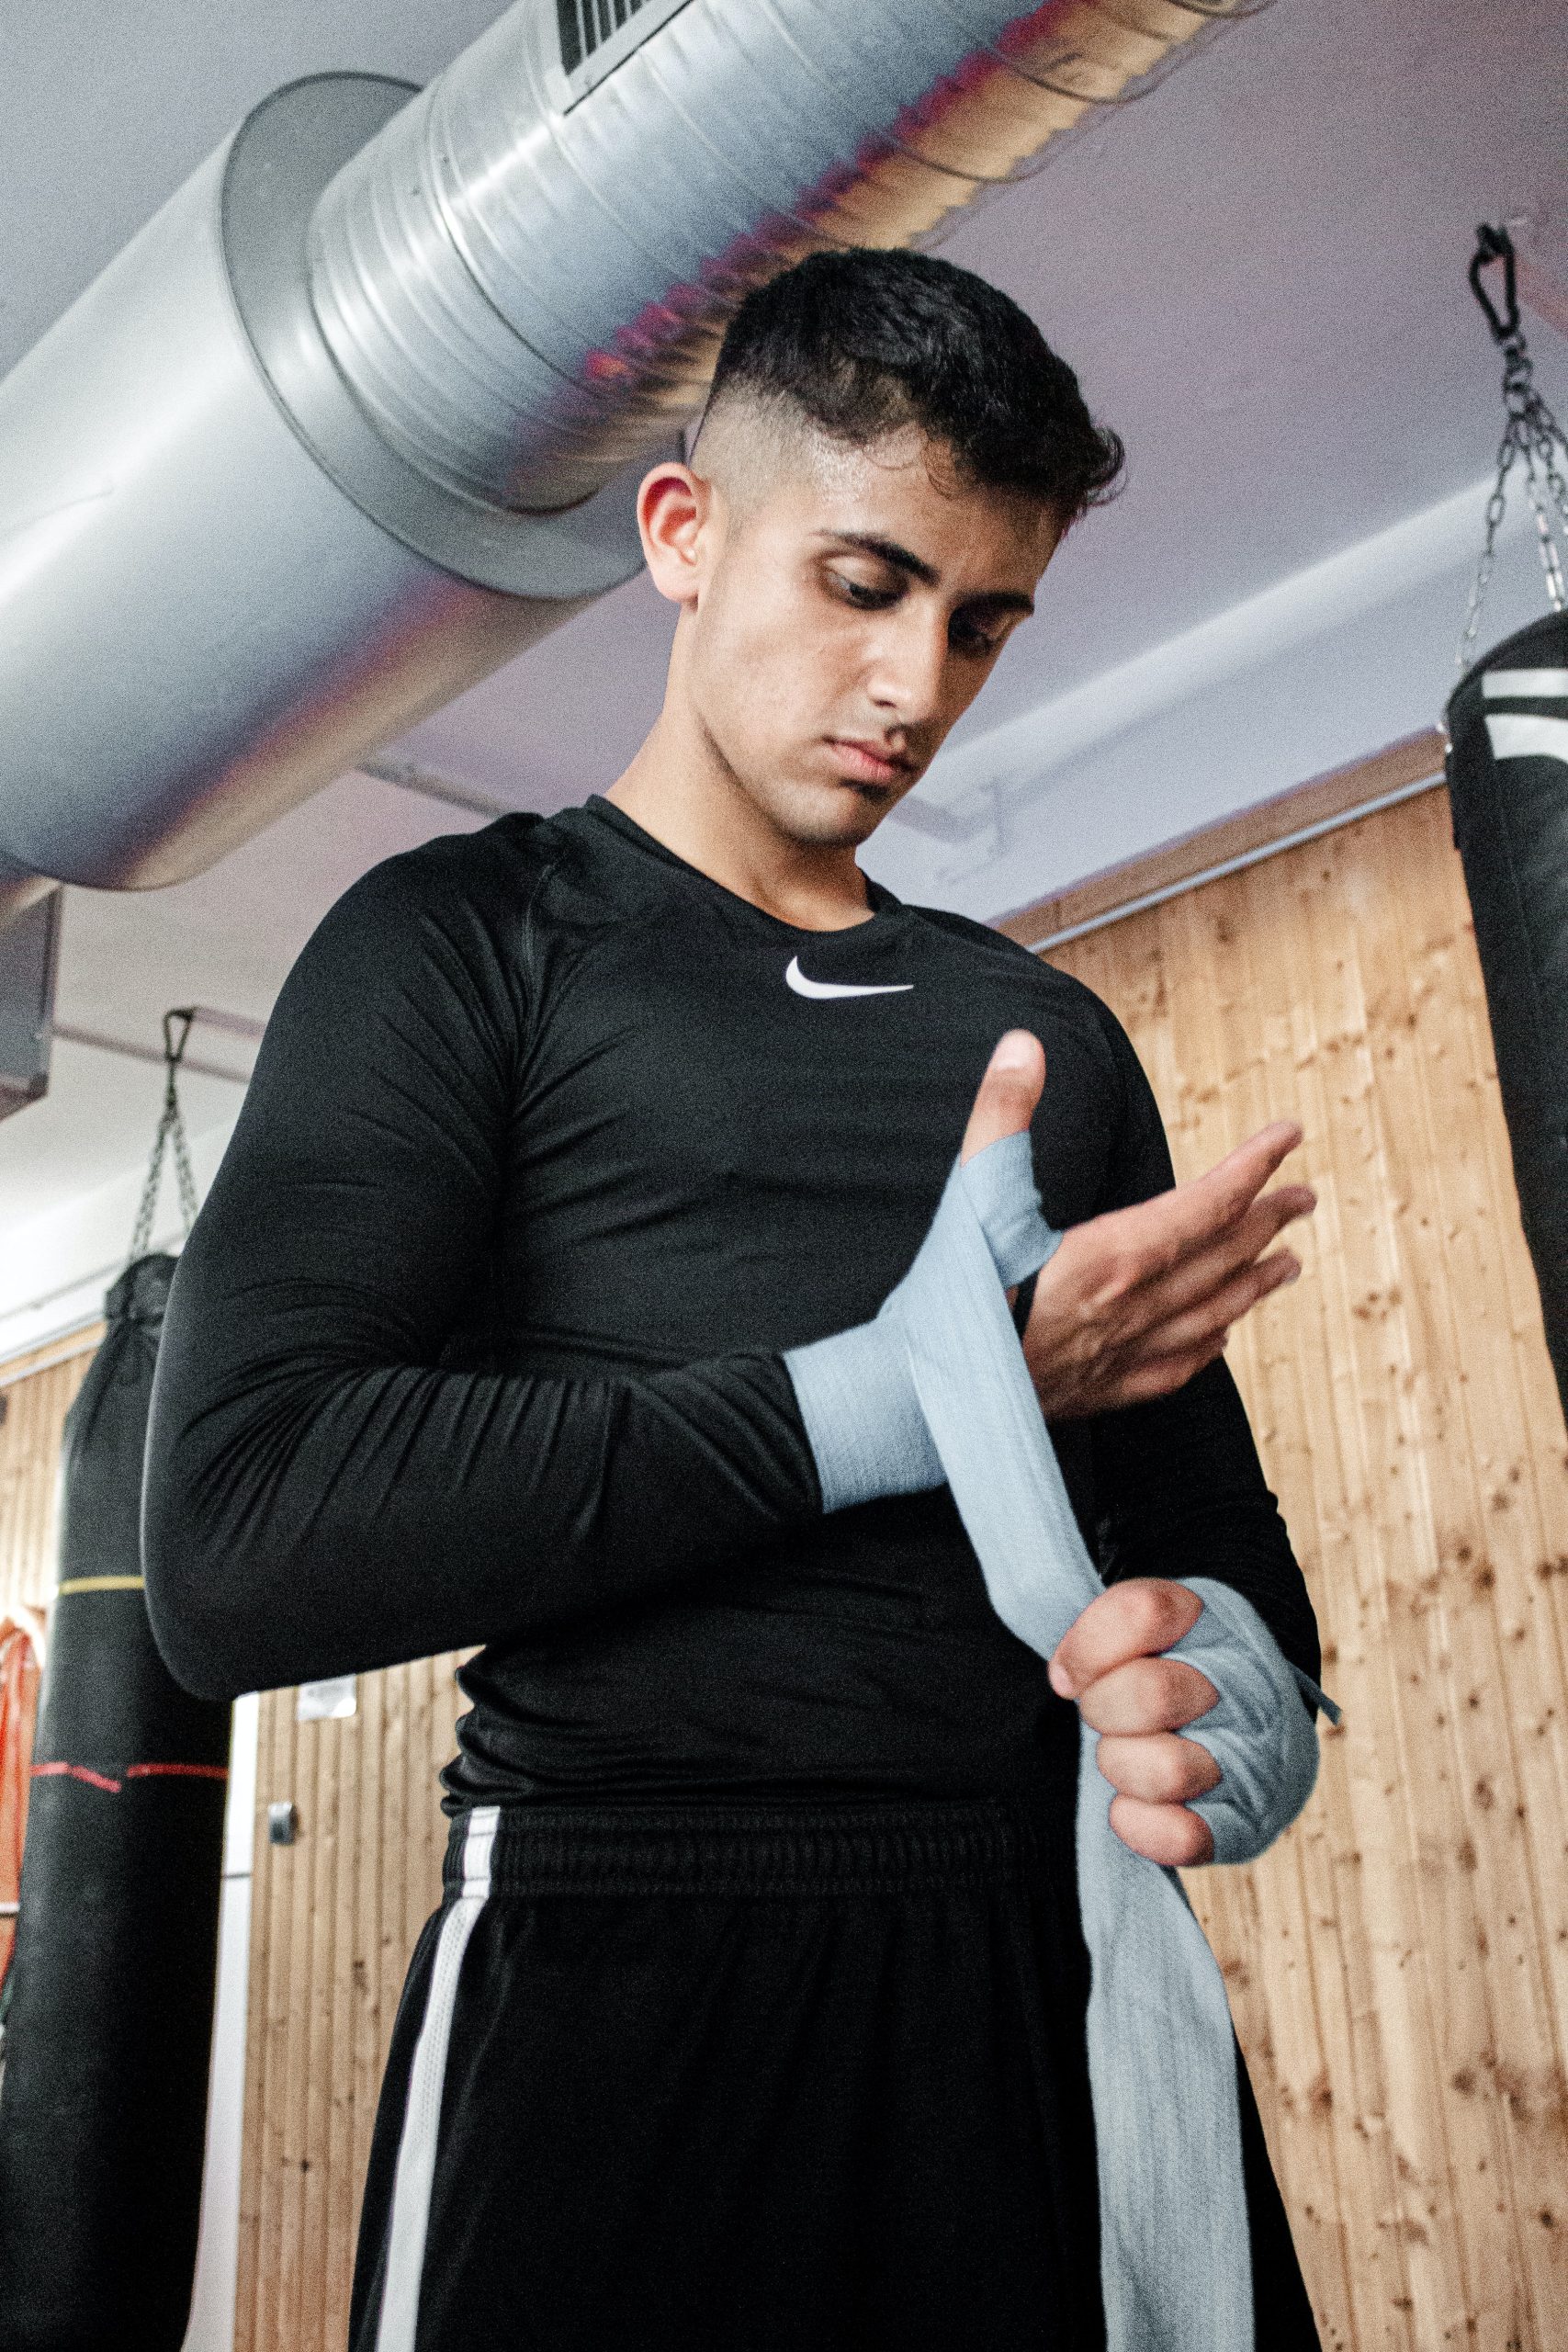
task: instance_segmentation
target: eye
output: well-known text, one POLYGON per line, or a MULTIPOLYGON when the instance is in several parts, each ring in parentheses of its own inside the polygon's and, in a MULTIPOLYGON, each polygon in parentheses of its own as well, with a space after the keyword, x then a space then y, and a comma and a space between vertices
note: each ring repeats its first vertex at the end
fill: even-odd
POLYGON ((1006 626, 986 629, 976 622, 955 616, 949 630, 950 643, 958 650, 983 656, 998 651, 1008 633, 1006 626))
POLYGON ((901 591, 896 587, 875 586, 830 569, 825 575, 835 594, 857 610, 885 610, 897 601, 901 591))

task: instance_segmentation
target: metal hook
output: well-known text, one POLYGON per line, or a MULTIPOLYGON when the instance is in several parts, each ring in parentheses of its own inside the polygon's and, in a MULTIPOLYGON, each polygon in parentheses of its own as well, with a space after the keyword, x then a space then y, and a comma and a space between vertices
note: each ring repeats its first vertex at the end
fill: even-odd
POLYGON ((1506 226, 1479 225, 1477 232, 1477 248, 1469 266, 1469 283, 1485 315, 1492 336, 1502 345, 1519 331, 1520 320, 1517 294, 1515 249, 1506 226), (1500 316, 1482 281, 1482 271, 1498 260, 1504 264, 1504 316, 1500 316))
POLYGON ((168 1010, 163 1016, 164 1058, 171 1070, 177 1069, 182 1059, 196 1016, 196 1008, 168 1010), (176 1045, 174 1041, 170 1025, 177 1021, 185 1023, 176 1045))

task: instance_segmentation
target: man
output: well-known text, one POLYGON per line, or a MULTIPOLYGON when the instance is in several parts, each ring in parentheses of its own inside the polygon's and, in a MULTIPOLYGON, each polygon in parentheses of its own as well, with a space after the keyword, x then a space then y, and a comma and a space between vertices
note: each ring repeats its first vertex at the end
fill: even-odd
MULTIPOLYGON (((581 807, 436 842, 372 870, 326 917, 281 993, 240 1125, 174 1285, 150 1440, 146 1533, 150 1606, 173 1667, 196 1690, 226 1694, 476 1644, 445 1806, 456 1817, 446 1900, 415 1951, 390 2057, 362 2216, 355 2352, 449 2352, 477 2345, 819 2352, 837 2346, 1090 2347, 1103 2339, 1072 1824, 1080 1710, 1098 1731, 1117 1835, 1156 1861, 1204 1860, 1210 1832, 1184 1803, 1214 1784, 1214 1759, 1182 1734, 1215 1690, 1168 1650, 1200 1612, 1184 1573, 1234 1584, 1294 1666, 1317 1675, 1314 1617, 1221 1353, 1229 1325, 1298 1266, 1273 1240, 1313 1195, 1269 1182, 1300 1132, 1270 1127, 1199 1182, 1175 1189, 1157 1109, 1123 1031, 1091 993, 976 922, 898 902, 854 857, 981 687, 1068 525, 1106 494, 1122 456, 1024 314, 976 277, 931 257, 861 251, 815 257, 749 297, 728 330, 692 463, 655 466, 638 493, 649 572, 679 610, 663 712, 627 771, 581 807), (917 1252, 953 1158, 1029 1126, 1043 1213, 1067 1237, 1014 1308, 1079 1523, 1110 1585, 1043 1666, 995 1616, 949 1490, 939 1479, 828 1511, 790 1359, 874 1316, 917 1252)), ((1242 2105, 1260 2343, 1317 2343, 1244 2076, 1242 2105)))

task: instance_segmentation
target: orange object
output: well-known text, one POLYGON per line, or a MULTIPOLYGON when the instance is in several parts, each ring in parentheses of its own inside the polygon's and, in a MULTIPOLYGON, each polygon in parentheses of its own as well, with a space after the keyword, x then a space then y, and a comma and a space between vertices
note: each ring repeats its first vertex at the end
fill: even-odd
POLYGON ((8 1971, 16 1933, 16 1905, 18 1901, 40 1675, 38 1649, 29 1628, 9 1617, 0 1620, 0 1984, 8 1971))

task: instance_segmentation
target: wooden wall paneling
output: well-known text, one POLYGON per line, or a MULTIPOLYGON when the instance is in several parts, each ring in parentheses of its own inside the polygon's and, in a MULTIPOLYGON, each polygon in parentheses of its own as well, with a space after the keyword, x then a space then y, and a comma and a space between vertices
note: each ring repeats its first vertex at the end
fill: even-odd
POLYGON ((264 1694, 258 1773, 258 1847, 253 1917, 253 1992, 248 2054, 237 2352, 337 2352, 345 2337, 358 2211, 381 2076, 404 1974, 419 1929, 438 1903, 446 1827, 436 1775, 452 1752, 457 1701, 451 1657, 359 1677, 355 1716, 298 1724, 293 1690, 264 1694), (266 1802, 292 1797, 300 1814, 298 1843, 275 1849, 264 1842, 266 1802))
MULTIPOLYGON (((1390 1265, 1355 1308, 1368 1361, 1361 1382, 1363 1413, 1383 1413, 1377 1452, 1387 1470, 1389 1634, 1405 1665, 1402 1700, 1411 1771, 1412 1835, 1423 1860, 1424 1963, 1447 1956, 1449 1982, 1432 1990, 1442 2064, 1427 2070, 1440 2095, 1495 2040, 1492 1984, 1461 1957, 1475 1939, 1477 1906, 1489 1891, 1481 1880, 1467 1885, 1465 1872, 1476 1855, 1468 1835, 1463 1714, 1452 1703, 1455 1645, 1485 1651, 1490 1628, 1464 1625, 1444 1603, 1439 1495, 1443 1456, 1451 1452, 1466 1491, 1454 1498, 1465 1522, 1473 1520, 1471 1465, 1454 1420, 1452 1378, 1430 1379, 1434 1364, 1451 1372, 1459 1340, 1449 1285, 1425 1282, 1409 1251, 1412 1204, 1434 1194, 1435 1177, 1424 1074, 1400 1047, 1416 1017, 1392 910, 1362 927, 1358 939, 1379 1064, 1367 1114, 1379 1160, 1367 1208, 1392 1204, 1390 1265)), ((1453 2221, 1465 2268, 1465 2312, 1486 2342, 1520 2335, 1513 2263, 1487 2263, 1488 2218, 1478 2200, 1510 2172, 1506 2118, 1491 2101, 1473 2111, 1443 2098, 1451 2177, 1444 2183, 1421 2165, 1420 2211, 1405 2222, 1412 2233, 1433 2227, 1455 2184, 1471 2174, 1472 2196, 1459 2201, 1453 2221)), ((1495 1705, 1498 1693, 1493 1662, 1477 1657, 1475 1690, 1495 1705)), ((1465 1124, 1450 1120, 1450 1156, 1462 1159, 1472 1146, 1465 1124)), ((1376 881, 1378 842, 1366 842, 1358 885, 1376 881)), ((1453 1072, 1438 1071, 1446 1096, 1453 1072)), ((1507 2222, 1511 2195, 1496 2210, 1507 2222)))
MULTIPOLYGON (((1375 1647, 1361 1704, 1397 1724, 1399 1632, 1388 1611, 1406 1539, 1399 1516, 1391 1517, 1389 1483, 1400 1465, 1400 1367, 1386 1359, 1403 1339, 1403 1325, 1383 1308, 1399 1295, 1396 1245, 1360 949, 1366 924, 1357 920, 1366 844, 1358 827, 1356 842, 1336 835, 1310 863, 1312 888, 1298 898, 1300 937, 1293 963, 1308 969, 1329 1079, 1324 1107, 1336 1202, 1329 1325, 1317 1339, 1334 1369, 1331 1390, 1350 1507, 1340 1555, 1355 1571, 1364 1634, 1375 1647)), ((1445 2181, 1450 2166, 1441 2101, 1427 2062, 1432 2021, 1424 1975, 1414 1966, 1430 1933, 1410 1867, 1411 1830, 1401 1792, 1411 1777, 1399 1770, 1377 1783, 1353 1770, 1348 1782, 1357 1849, 1367 1855, 1367 1824, 1374 1824, 1374 1852, 1399 1892, 1385 1912, 1389 1931, 1373 1941, 1363 2037, 1367 2049, 1369 2100, 1359 2113, 1376 2120, 1383 2167, 1374 2215, 1382 2245, 1391 2335, 1404 2337, 1392 2314, 1405 2313, 1414 2342, 1439 2341, 1452 2320, 1453 2280, 1441 2258, 1434 2262, 1427 2214, 1432 2164, 1445 2181)), ((1359 1905, 1337 1910, 1341 1934, 1355 1939, 1366 1913, 1359 1905)))
MULTIPOLYGON (((1166 1109, 1179 1172, 1195 1172, 1269 1116, 1290 1114, 1293 1089, 1260 1085, 1228 1045, 1224 1006, 1237 994, 1235 926, 1228 918, 1249 890, 1248 881, 1240 876, 1213 895, 1184 897, 1067 951, 1077 969, 1130 1017, 1131 1027, 1166 1109), (1145 988, 1123 1008, 1122 991, 1126 957, 1141 934, 1162 967, 1157 989, 1145 988), (1151 1001, 1161 1008, 1158 1042, 1146 1038, 1145 1008, 1151 1001)), ((1277 2154, 1282 2162, 1290 2151, 1280 2146, 1282 2103, 1269 2058, 1283 2038, 1270 2016, 1269 1988, 1247 1971, 1244 1955, 1258 1952, 1256 1941, 1241 1940, 1239 1874, 1194 1872, 1189 1887, 1238 1996, 1238 2020, 1277 2154)), ((1349 2152, 1350 2192, 1386 2205, 1393 2188, 1384 2150, 1374 2139, 1349 2152)), ((1247 1392, 1247 1356, 1301 1299, 1305 1284, 1269 1304, 1237 1332, 1232 1365, 1247 1392)), ((1292 2207, 1335 2211, 1340 2188, 1320 2148, 1305 2158, 1313 2194, 1295 2193, 1292 2207)), ((1298 1503, 1280 1495, 1323 1618, 1328 1617, 1298 1503)), ((1352 2307, 1338 2313, 1339 2325, 1351 2340, 1367 2341, 1368 2312, 1352 2307)), ((1295 2063, 1313 2083, 1321 2075, 1321 2049, 1294 2050, 1295 2063)), ((1259 1002, 1254 988, 1245 1034, 1248 1042, 1260 1040, 1259 1002)), ((1391 2302, 1404 2292, 1403 2261, 1395 2246, 1391 2302)), ((1279 1877, 1287 1864, 1282 1848, 1258 1867, 1279 1877)), ((1353 1710, 1355 1699, 1330 1678, 1337 1695, 1353 1710)), ((1252 1403, 1255 1428, 1271 1417, 1252 1403)), ((1382 2102, 1375 2095, 1359 2108, 1378 2111, 1382 2102)), ((1324 2302, 1321 2274, 1308 2271, 1324 2302)), ((1362 2281, 1358 2301, 1366 2304, 1370 2282, 1362 2281)), ((1277 888, 1280 869, 1276 864, 1268 881, 1277 888)), ((1313 2250, 1303 2244, 1303 2265, 1313 2250)))
MULTIPOLYGON (((1547 1550, 1541 1464, 1531 1443, 1528 1363, 1510 1295, 1507 1241, 1517 1215, 1511 1186, 1502 1193, 1485 1118, 1471 1117, 1459 1135, 1429 1120, 1424 1148, 1444 1218, 1453 1306, 1447 1334, 1462 1439, 1423 1449, 1433 1504, 1436 1600, 1450 1653, 1443 1704, 1456 1724, 1468 1810, 1484 1815, 1490 1837, 1466 1844, 1461 1859, 1474 1880, 1475 1927, 1492 1951, 1493 2063, 1507 2070, 1498 2103, 1515 2159, 1510 2209, 1517 2240, 1522 2328, 1549 2335, 1568 2306, 1560 2213, 1529 2204, 1529 2188, 1561 2164, 1565 2117, 1562 2026, 1568 2019, 1567 1956, 1551 1930, 1562 1924, 1562 1793, 1568 1783, 1556 1702, 1563 1689, 1563 1655, 1553 1611, 1535 1573, 1547 1550), (1507 2052, 1531 2053, 1529 2065, 1508 2063, 1507 2052)), ((1391 905, 1408 971, 1423 979, 1410 1025, 1425 1037, 1427 1063, 1443 1061, 1476 1104, 1487 1099, 1495 1073, 1456 981, 1453 928, 1433 923, 1429 905, 1397 893, 1391 905)), ((1533 1426, 1550 1427, 1549 1408, 1533 1426)))
MULTIPOLYGON (((1216 1946, 1247 1999, 1259 2067, 1275 2094, 1268 2116, 1292 2176, 1310 2187, 1299 2207, 1303 2258, 1309 2276, 1341 2281, 1347 2332, 1356 2324, 1342 2226, 1346 2195, 1364 2188, 1363 2171, 1378 2167, 1382 2152, 1371 2145, 1340 2159, 1326 2075, 1324 2007, 1309 1920, 1306 1857, 1298 1841, 1280 1847, 1250 1873, 1194 1874, 1194 1900, 1212 1912, 1216 1946)), ((1193 895, 1173 904, 1162 929, 1168 944, 1165 998, 1172 1046, 1179 1035, 1191 1075, 1178 1117, 1193 1166, 1207 1165, 1251 1131, 1293 1110, 1297 1058, 1293 1001, 1267 987, 1268 942, 1279 929, 1269 900, 1289 880, 1288 874, 1258 870, 1237 878, 1227 893, 1193 895), (1190 975, 1195 967, 1208 975, 1203 1018, 1193 1022, 1190 975)), ((1299 1424, 1300 1401, 1294 1394, 1295 1351, 1285 1342, 1286 1322, 1267 1306, 1241 1325, 1232 1347, 1233 1368, 1252 1405, 1255 1430, 1266 1456, 1271 1435, 1299 1424)), ((1331 1731, 1322 1741, 1325 1763, 1333 1767, 1331 1731)), ((1345 1993, 1336 1971, 1327 1993, 1345 1993)), ((1309 1563, 1309 1584, 1321 1581, 1309 1563)), ((1310 1242, 1299 1253, 1310 1264, 1310 1242)))
POLYGON ((61 1343, 38 1349, 6 1365, 0 1395, 6 1408, 0 1428, 0 1618, 19 1603, 47 1611, 57 1582, 58 1490, 64 1419, 85 1380, 102 1326, 72 1340, 72 1352, 62 1359, 61 1343))
MULTIPOLYGON (((1323 2282, 1325 2333, 1362 2345, 1405 2344, 1411 2337, 1404 2248, 1397 2232, 1353 2228, 1350 2217, 1393 2213, 1399 2180, 1387 2127, 1389 2063, 1380 2028, 1379 1967, 1362 1927, 1366 1885, 1393 1885, 1408 1909, 1410 1891, 1397 1880, 1404 1848, 1383 1789, 1364 1790, 1371 1757, 1352 1740, 1325 1733, 1319 1798, 1292 1842, 1307 1888, 1322 2035, 1312 2096, 1329 2128, 1340 2193, 1347 2303, 1337 2312, 1323 2282)), ((1357 1535, 1367 1520, 1367 1472, 1357 1424, 1336 1408, 1336 1389, 1322 1369, 1333 1363, 1334 1282, 1320 1280, 1320 1270, 1343 1257, 1337 1231, 1343 1208, 1334 1170, 1314 1148, 1306 1167, 1321 1195, 1314 1232, 1303 1250, 1307 1276, 1269 1327, 1239 1335, 1233 1361, 1250 1400, 1249 1375, 1264 1383, 1271 1403, 1260 1416, 1277 1433, 1264 1456, 1307 1567, 1324 1629, 1325 1678, 1346 1709, 1346 1734, 1366 1720, 1387 1670, 1376 1553, 1357 1535)), ((1290 1077, 1295 1078, 1295 1107, 1311 1138, 1333 1133, 1336 1070, 1344 1039, 1308 990, 1294 997, 1288 1022, 1290 1067, 1276 1073, 1288 1111, 1290 1077)), ((1305 857, 1279 881, 1294 888, 1291 912, 1299 930, 1325 870, 1305 857)), ((1302 2204, 1332 2191, 1326 2165, 1295 2191, 1302 2204)), ((1400 1935, 1396 1918, 1390 1939, 1396 1953, 1408 1949, 1415 1930, 1400 1935)))
POLYGON ((1568 2302, 1562 2199, 1568 1956, 1563 1671, 1568 1593, 1568 1453, 1515 1196, 1469 914, 1442 792, 1434 791, 1051 951, 1114 1004, 1134 1037, 1168 1117, 1179 1174, 1193 1172, 1269 1116, 1299 1115, 1308 1134, 1301 1162, 1321 1198, 1303 1251, 1306 1277, 1239 1327, 1228 1352, 1320 1612, 1328 1686, 1347 1710, 1342 1730, 1324 1733, 1320 1787, 1304 1820, 1250 1871, 1187 1876, 1225 1973, 1327 2346, 1478 2344, 1555 2352, 1568 2302))
MULTIPOLYGON (((1398 1296, 1395 1221, 1386 1212, 1390 1196, 1360 953, 1364 926, 1356 922, 1365 842, 1358 842, 1347 870, 1342 839, 1326 844, 1313 890, 1301 905, 1307 971, 1325 1013, 1337 1130, 1329 1129, 1339 1219, 1335 1265, 1338 1329, 1327 1336, 1335 1368, 1334 1395, 1347 1444, 1355 1453, 1353 1540, 1375 1569, 1371 1611, 1388 1668, 1399 1653, 1402 1631, 1388 1604, 1397 1599, 1410 1512, 1392 1513, 1383 1472, 1395 1478, 1401 1467, 1397 1368, 1384 1361, 1391 1328, 1382 1304, 1398 1296)), ((1393 2169, 1377 2212, 1381 2233, 1404 2274, 1403 2289, 1390 2297, 1392 2310, 1409 2312, 1415 2341, 1431 2340, 1451 2322, 1452 2281, 1427 2259, 1429 2184, 1416 2152, 1448 2176, 1445 2120, 1428 2063, 1430 2021, 1408 1963, 1430 1946, 1431 1928, 1402 1859, 1410 1849, 1411 1826, 1399 1811, 1400 1791, 1413 1777, 1403 1771, 1378 1792, 1359 1789, 1377 1807, 1380 1842, 1406 1893, 1393 1913, 1393 1936, 1373 1944, 1375 2011, 1369 2023, 1382 2038, 1386 2098, 1380 2116, 1393 2169)), ((1369 1695, 1385 1710, 1395 1702, 1385 1674, 1369 1695)))
MULTIPOLYGON (((1434 1307, 1425 1362, 1398 1362, 1400 1418, 1390 1471, 1398 1482, 1407 1549, 1390 1583, 1395 1633, 1423 1662, 1405 1696, 1416 1754, 1444 1758, 1434 1783, 1448 1800, 1437 1862, 1426 1883, 1444 1893, 1438 1948, 1449 1956, 1450 1981, 1438 2012, 1454 2041, 1439 2077, 1456 2159, 1475 2163, 1471 2196, 1460 2199, 1459 2230, 1471 2245, 1469 2307, 1485 2337, 1506 2341, 1539 2332, 1539 2311, 1531 2319, 1529 2263, 1484 2260, 1488 2200, 1517 2242, 1519 2190, 1507 2102, 1488 2099, 1480 2112, 1491 2129, 1476 2133, 1472 2101, 1451 2094, 1500 2040, 1499 2005, 1509 2001, 1508 1973, 1476 1966, 1469 1957, 1487 1918, 1514 1914, 1511 1958, 1539 1982, 1540 1960, 1527 1962, 1517 1903, 1509 1901, 1520 1802, 1508 1752, 1507 1709, 1495 1618, 1455 1556, 1476 1527, 1489 1434, 1466 1419, 1463 1385, 1450 1375, 1472 1346, 1489 1356, 1490 1204, 1475 1182, 1480 1148, 1474 1118, 1446 1119, 1438 1135, 1415 1057, 1398 1049, 1419 1021, 1395 907, 1360 937, 1380 1051, 1377 1099, 1384 1193, 1403 1211, 1425 1191, 1438 1201, 1447 1190, 1448 1280, 1429 1283, 1402 1250, 1395 1299, 1416 1312, 1428 1300, 1434 1307), (1499 1818, 1484 1841, 1471 1836, 1472 1805, 1492 1804, 1495 1783, 1504 1791, 1499 1818), (1435 1360, 1450 1374, 1438 1385, 1427 1376, 1435 1360), (1495 1781, 1477 1772, 1479 1754, 1491 1758, 1495 1781)), ((1409 1315, 1393 1317, 1388 1301, 1368 1300, 1363 1310, 1372 1329, 1409 1328, 1409 1315)), ((1551 2046, 1551 2024, 1539 2003, 1519 2038, 1529 2047, 1551 2046)), ((1366 845, 1366 876, 1383 883, 1375 839, 1366 845)), ((1450 1101, 1457 1070, 1433 1059, 1450 1101)))

